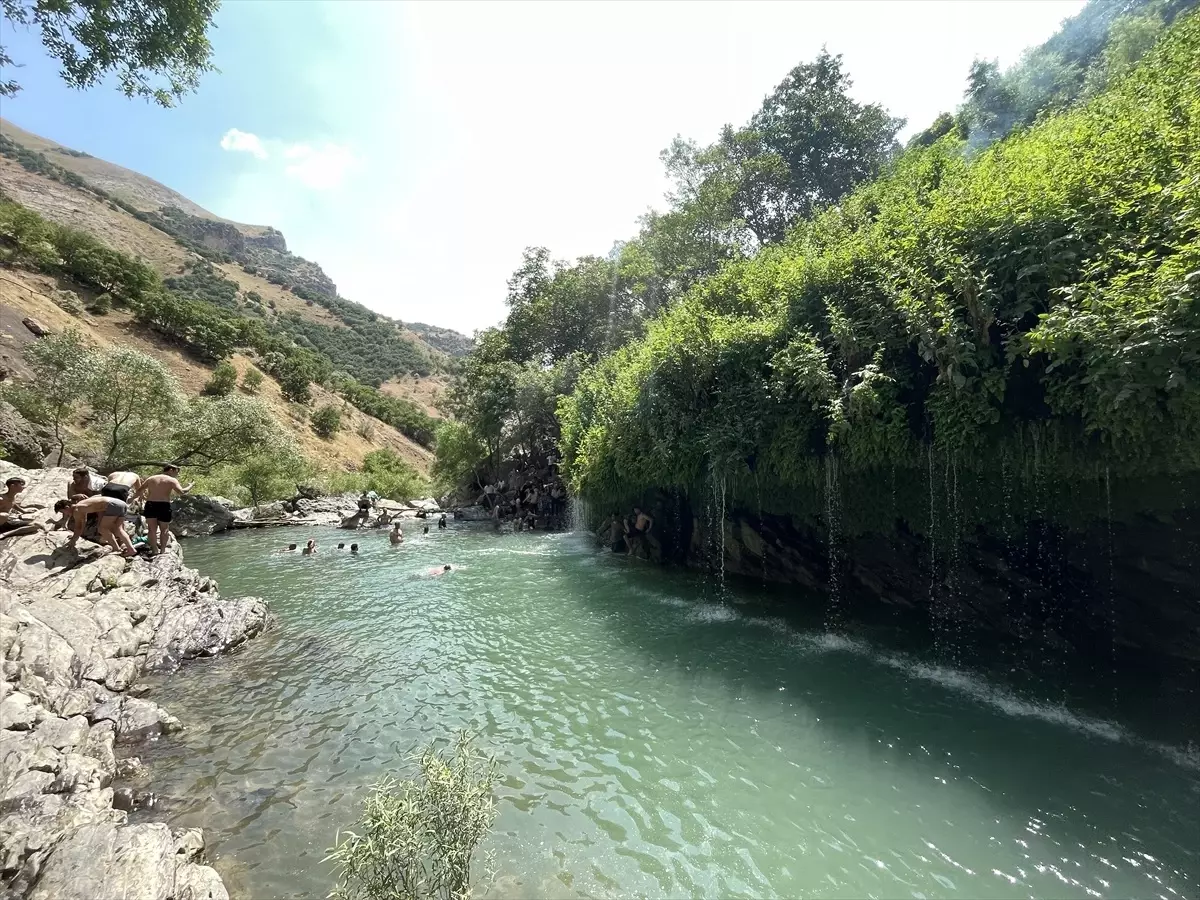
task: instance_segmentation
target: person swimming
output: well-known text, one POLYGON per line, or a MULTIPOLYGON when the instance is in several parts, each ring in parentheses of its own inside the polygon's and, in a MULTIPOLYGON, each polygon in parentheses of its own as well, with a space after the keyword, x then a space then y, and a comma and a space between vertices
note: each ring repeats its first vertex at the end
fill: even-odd
POLYGON ((352 554, 357 555, 359 551, 359 545, 356 543, 352 543, 349 552, 352 554))
POLYGON ((311 539, 306 543, 306 545, 302 552, 303 555, 314 555, 318 553, 318 549, 315 540, 311 539))
POLYGON ((288 547, 277 552, 284 553, 293 553, 298 552, 298 548, 296 543, 290 543, 288 547))
POLYGON ((404 541, 404 535, 400 523, 397 522, 389 534, 389 541, 394 546, 402 544, 404 541))
POLYGON ((451 565, 447 564, 440 568, 435 567, 428 570, 428 574, 431 576, 439 576, 451 571, 451 565))

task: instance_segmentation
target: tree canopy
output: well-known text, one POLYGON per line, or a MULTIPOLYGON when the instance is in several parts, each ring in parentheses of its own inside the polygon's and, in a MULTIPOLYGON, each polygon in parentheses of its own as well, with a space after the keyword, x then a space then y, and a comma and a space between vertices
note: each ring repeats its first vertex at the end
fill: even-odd
MULTIPOLYGON (((212 69, 212 47, 206 35, 220 0, 106 0, 100 3, 83 0, 0 0, 0 12, 9 25, 36 29, 48 54, 61 65, 60 75, 68 85, 81 89, 93 87, 111 74, 126 97, 142 97, 169 108, 197 87, 201 76, 212 69)), ((0 82, 0 96, 14 96, 20 89, 19 82, 10 79, 0 82)), ((0 69, 17 65, 0 46, 0 69)))

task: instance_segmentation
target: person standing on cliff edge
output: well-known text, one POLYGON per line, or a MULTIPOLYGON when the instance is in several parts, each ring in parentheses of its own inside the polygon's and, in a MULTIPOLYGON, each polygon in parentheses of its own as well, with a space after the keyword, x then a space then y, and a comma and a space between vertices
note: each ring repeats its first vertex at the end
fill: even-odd
POLYGON ((185 487, 180 484, 177 477, 180 472, 180 466, 168 464, 163 467, 162 473, 143 480, 134 497, 135 500, 144 496, 143 514, 147 522, 149 542, 152 554, 156 555, 165 551, 170 545, 170 530, 169 525, 172 519, 171 499, 173 494, 187 495, 194 486, 194 482, 185 487))

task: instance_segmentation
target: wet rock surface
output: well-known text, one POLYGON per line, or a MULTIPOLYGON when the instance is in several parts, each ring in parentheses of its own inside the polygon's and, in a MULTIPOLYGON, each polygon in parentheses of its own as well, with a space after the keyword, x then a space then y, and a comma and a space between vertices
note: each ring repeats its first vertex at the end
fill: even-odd
MULTIPOLYGON (((203 864, 204 836, 197 830, 173 831, 161 823, 128 825, 128 810, 153 807, 153 795, 143 788, 113 787, 116 777, 145 779, 136 759, 116 760, 116 749, 167 736, 186 726, 140 693, 139 677, 145 673, 175 670, 185 659, 215 655, 236 647, 269 626, 266 604, 256 597, 221 601, 212 581, 185 567, 177 544, 160 557, 126 560, 84 539, 71 549, 66 532, 57 530, 0 541, 0 651, 4 677, 0 685, 0 875, 5 899, 58 900, 133 897, 161 900, 217 900, 228 896, 216 872, 203 864)), ((42 505, 38 521, 50 521, 53 501, 61 496, 70 477, 67 469, 25 471, 0 462, 0 478, 22 473, 30 482, 21 502, 42 505)))

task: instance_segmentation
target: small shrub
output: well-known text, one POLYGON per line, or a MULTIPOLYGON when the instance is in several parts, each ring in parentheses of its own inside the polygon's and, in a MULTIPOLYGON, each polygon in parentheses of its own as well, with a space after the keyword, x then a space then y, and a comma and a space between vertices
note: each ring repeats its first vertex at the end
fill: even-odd
POLYGON ((244 391, 251 394, 257 394, 261 388, 264 377, 256 368, 249 367, 243 375, 241 384, 244 391))
POLYGON ((358 424, 356 428, 356 432, 361 439, 368 441, 373 441, 375 434, 374 426, 371 420, 364 418, 358 424))
POLYGON ((327 404, 315 410, 311 417, 311 424, 315 432, 321 437, 327 439, 333 438, 341 430, 341 410, 331 404, 327 404))
POLYGON ((74 291, 66 290, 55 290, 52 296, 53 302, 62 309, 72 315, 77 316, 81 315, 84 311, 84 307, 79 297, 74 291))
POLYGON ((105 315, 112 310, 113 302, 113 296, 106 292, 98 295, 92 300, 91 304, 87 307, 90 312, 96 315, 105 315))
POLYGON ((237 384, 238 374, 231 362, 223 359, 214 369, 212 376, 203 389, 203 393, 212 396, 228 396, 237 384))
MULTIPOLYGON (((465 734, 460 735, 449 758, 430 746, 415 757, 418 773, 413 779, 398 780, 388 775, 369 795, 354 829, 339 833, 325 861, 332 861, 339 881, 330 896, 342 900, 423 900, 428 897, 452 900, 469 896, 472 888, 471 870, 474 851, 495 820, 494 790, 498 777, 495 761, 479 753, 465 734)), ((491 874, 491 859, 484 859, 485 878, 491 874)))

